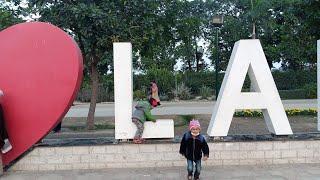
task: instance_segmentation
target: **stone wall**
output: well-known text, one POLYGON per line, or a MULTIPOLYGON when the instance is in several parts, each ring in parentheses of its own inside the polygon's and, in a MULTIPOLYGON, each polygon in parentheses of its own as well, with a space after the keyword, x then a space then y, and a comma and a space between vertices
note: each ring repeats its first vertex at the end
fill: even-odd
MULTIPOLYGON (((80 146, 64 147, 38 147, 33 150, 22 158, 9 169, 9 171, 32 171, 55 170, 86 169, 126 168, 149 167, 161 167, 186 166, 186 160, 178 153, 180 144, 176 143, 168 144, 144 144, 140 145, 124 143, 113 145, 80 146)), ((302 163, 320 163, 320 140, 309 140, 307 141, 268 141, 246 142, 222 142, 208 143, 210 150, 210 158, 202 165, 209 166, 234 165, 260 165, 279 164, 302 163)))

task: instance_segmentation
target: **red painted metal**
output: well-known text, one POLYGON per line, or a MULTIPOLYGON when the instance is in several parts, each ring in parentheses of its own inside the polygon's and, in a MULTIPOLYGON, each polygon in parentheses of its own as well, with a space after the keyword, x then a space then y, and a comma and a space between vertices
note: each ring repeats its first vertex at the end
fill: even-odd
POLYGON ((26 151, 50 132, 55 125, 60 122, 70 107, 76 96, 77 91, 79 90, 82 79, 83 64, 81 52, 76 43, 70 36, 60 29, 48 23, 35 22, 25 23, 12 26, 0 32, 0 89, 4 91, 3 105, 8 133, 13 149, 9 152, 3 155, 3 163, 7 165, 26 151))

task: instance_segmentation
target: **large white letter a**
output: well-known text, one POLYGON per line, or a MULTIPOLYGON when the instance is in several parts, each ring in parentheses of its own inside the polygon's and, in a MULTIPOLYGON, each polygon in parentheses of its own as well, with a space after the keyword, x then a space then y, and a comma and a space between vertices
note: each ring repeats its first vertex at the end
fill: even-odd
POLYGON ((210 123, 207 132, 209 136, 227 136, 233 115, 236 109, 262 109, 263 114, 269 131, 277 135, 285 135, 292 134, 291 128, 283 107, 282 103, 275 84, 262 48, 259 40, 241 40, 235 43, 232 53, 220 91, 217 102, 215 105, 210 123), (248 72, 250 78, 255 92, 241 92, 241 91, 247 72, 248 72))

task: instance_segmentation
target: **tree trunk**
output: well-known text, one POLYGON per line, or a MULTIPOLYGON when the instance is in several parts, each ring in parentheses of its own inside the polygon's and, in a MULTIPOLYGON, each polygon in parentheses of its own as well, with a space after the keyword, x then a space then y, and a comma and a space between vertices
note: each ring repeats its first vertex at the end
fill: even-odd
POLYGON ((200 55, 196 52, 195 58, 196 56, 195 60, 196 58, 196 72, 199 72, 200 68, 199 67, 200 55))
POLYGON ((90 105, 87 120, 87 129, 89 130, 93 130, 94 128, 94 116, 96 107, 98 88, 98 76, 97 63, 97 59, 95 56, 92 60, 91 69, 91 85, 92 89, 90 105))
POLYGON ((200 68, 199 67, 199 60, 196 60, 196 72, 199 72, 200 68))
POLYGON ((255 22, 253 22, 253 23, 252 27, 253 25, 252 30, 252 39, 256 39, 256 31, 255 22))
POLYGON ((190 57, 187 62, 188 62, 188 70, 191 71, 192 71, 192 67, 190 57))

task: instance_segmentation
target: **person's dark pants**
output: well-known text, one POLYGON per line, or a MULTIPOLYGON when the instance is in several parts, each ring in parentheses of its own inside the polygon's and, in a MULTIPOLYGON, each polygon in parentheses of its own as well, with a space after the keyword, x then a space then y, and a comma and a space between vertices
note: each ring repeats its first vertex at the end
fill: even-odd
POLYGON ((8 135, 5 124, 4 119, 4 115, 2 106, 0 104, 0 149, 4 144, 4 140, 7 139, 8 139, 8 135))
POLYGON ((61 125, 62 123, 61 122, 58 124, 57 125, 53 130, 55 132, 60 132, 61 130, 61 125))
POLYGON ((187 159, 187 166, 188 176, 192 176, 193 175, 194 165, 195 162, 195 168, 194 177, 195 179, 199 178, 200 173, 201 169, 201 160, 192 161, 192 160, 187 159))

